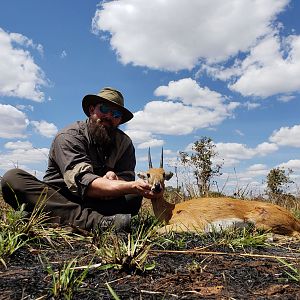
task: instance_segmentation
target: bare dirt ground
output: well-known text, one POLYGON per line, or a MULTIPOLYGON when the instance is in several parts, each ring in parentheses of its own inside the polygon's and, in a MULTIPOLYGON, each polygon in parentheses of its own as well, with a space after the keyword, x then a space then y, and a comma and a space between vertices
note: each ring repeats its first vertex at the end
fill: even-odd
MULTIPOLYGON (((132 273, 111 269, 102 271, 97 268, 90 268, 80 290, 75 292, 72 299, 113 299, 106 283, 113 289, 120 299, 300 299, 300 282, 292 279, 285 271, 292 272, 277 259, 281 257, 287 262, 292 264, 300 270, 300 240, 287 238, 258 249, 246 248, 234 251, 227 246, 217 246, 213 241, 199 239, 196 235, 189 235, 179 247, 176 243, 164 248, 157 246, 152 249, 149 255, 149 260, 155 262, 155 268, 149 271, 132 273)), ((52 279, 47 270, 47 265, 52 267, 55 272, 73 258, 77 258, 80 266, 88 265, 94 253, 92 239, 87 238, 84 240, 74 239, 71 244, 65 243, 56 244, 52 247, 45 245, 33 244, 29 247, 21 248, 6 261, 8 267, 0 266, 0 299, 52 299, 49 292, 53 285, 52 279)), ((174 240, 182 240, 182 235, 174 235, 174 240)), ((99 259, 93 258, 93 264, 100 263, 99 259)))
MULTIPOLYGON (((298 263, 299 268, 300 256, 299 249, 300 243, 291 241, 256 250, 247 249, 243 251, 234 252, 226 247, 209 247, 199 244, 195 236, 187 243, 184 250, 167 249, 169 250, 153 249, 149 258, 155 262, 156 266, 153 270, 138 274, 132 274, 111 269, 104 271, 94 268, 89 271, 81 290, 75 293, 73 299, 113 299, 105 283, 109 283, 120 299, 300 299, 300 286, 299 282, 292 281, 286 273, 288 269, 276 259, 281 256, 289 263, 298 263)), ((48 291, 51 287, 51 279, 43 262, 47 258, 48 262, 55 269, 75 257, 85 257, 87 265, 91 246, 90 242, 78 241, 69 246, 65 245, 57 246, 53 249, 48 247, 35 247, 18 250, 10 259, 7 265, 7 269, 1 266, 0 275, 0 299, 52 299, 48 291)), ((85 265, 84 260, 80 264, 85 265)))

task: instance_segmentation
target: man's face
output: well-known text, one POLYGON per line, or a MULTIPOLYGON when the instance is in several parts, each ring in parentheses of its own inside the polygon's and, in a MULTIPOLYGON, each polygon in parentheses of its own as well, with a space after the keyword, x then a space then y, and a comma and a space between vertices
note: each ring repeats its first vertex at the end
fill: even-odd
POLYGON ((104 147, 109 147, 112 142, 119 124, 120 124, 122 115, 117 113, 117 108, 110 106, 100 107, 104 103, 100 103, 95 106, 90 106, 89 110, 90 114, 89 131, 92 136, 96 142, 104 147))
POLYGON ((90 106, 89 110, 90 114, 90 118, 91 118, 97 122, 97 124, 101 125, 109 129, 112 128, 117 128, 120 123, 122 119, 122 114, 118 109, 118 108, 108 104, 104 103, 100 103, 95 106, 90 106))

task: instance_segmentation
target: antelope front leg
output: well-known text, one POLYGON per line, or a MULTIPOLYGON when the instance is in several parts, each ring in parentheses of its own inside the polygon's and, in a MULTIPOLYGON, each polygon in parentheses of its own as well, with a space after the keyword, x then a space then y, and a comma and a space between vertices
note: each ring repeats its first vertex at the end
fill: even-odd
POLYGON ((167 234, 171 232, 178 232, 176 233, 186 232, 195 231, 181 223, 179 224, 175 223, 173 224, 166 225, 157 229, 156 232, 160 234, 167 234))

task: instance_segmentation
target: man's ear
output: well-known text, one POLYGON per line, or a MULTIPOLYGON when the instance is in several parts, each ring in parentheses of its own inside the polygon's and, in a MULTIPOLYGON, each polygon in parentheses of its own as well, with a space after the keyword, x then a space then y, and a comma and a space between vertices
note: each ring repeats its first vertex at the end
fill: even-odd
POLYGON ((138 177, 144 180, 148 179, 147 178, 147 174, 144 172, 138 172, 137 175, 138 177))
POLYGON ((173 175, 173 173, 172 172, 168 172, 166 173, 165 174, 165 180, 167 180, 167 181, 171 179, 173 175))

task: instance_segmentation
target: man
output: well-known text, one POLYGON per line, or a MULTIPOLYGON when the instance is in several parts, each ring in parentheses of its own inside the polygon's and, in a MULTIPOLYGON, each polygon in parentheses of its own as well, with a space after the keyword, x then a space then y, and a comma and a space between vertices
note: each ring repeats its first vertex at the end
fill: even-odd
POLYGON ((124 99, 120 92, 112 88, 104 88, 96 95, 86 95, 81 102, 84 113, 89 117, 86 121, 78 121, 58 133, 54 139, 49 154, 48 167, 42 182, 21 169, 13 169, 7 172, 1 180, 3 199, 15 209, 22 203, 26 203, 26 211, 32 211, 43 193, 47 193, 47 198, 44 209, 54 222, 86 230, 93 230, 113 225, 118 230, 127 230, 130 223, 130 217, 137 214, 140 208, 143 195, 149 198, 154 196, 148 184, 140 180, 135 181, 134 169, 136 164, 135 151, 131 139, 117 127, 133 118, 133 114, 124 107, 124 99))

